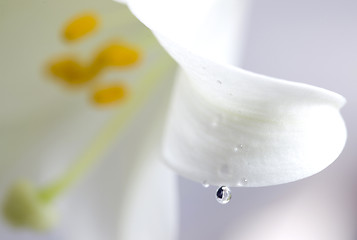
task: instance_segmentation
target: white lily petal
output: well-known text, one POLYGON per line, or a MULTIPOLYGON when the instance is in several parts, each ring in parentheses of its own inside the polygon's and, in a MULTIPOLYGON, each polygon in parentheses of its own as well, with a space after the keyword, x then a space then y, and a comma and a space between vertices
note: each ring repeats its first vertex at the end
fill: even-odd
POLYGON ((127 4, 132 11, 142 22, 156 33, 163 35, 188 48, 193 49, 202 56, 222 62, 239 61, 242 54, 244 39, 244 32, 246 24, 246 17, 249 12, 250 1, 246 0, 225 0, 223 5, 221 1, 213 0, 184 0, 180 1, 172 0, 152 0, 148 1, 142 0, 128 0, 127 4))
POLYGON ((148 1, 142 0, 128 0, 127 3, 129 7, 138 18, 141 21, 151 29, 169 36, 179 42, 187 44, 192 44, 192 37, 199 28, 202 22, 209 13, 210 10, 216 0, 194 0, 196 1, 187 0, 178 1, 172 0, 152 0, 148 1))
MULTIPOLYGON (((202 27, 209 27, 204 21, 212 21, 209 17, 214 14, 214 1, 168 1, 154 0, 150 1, 130 0, 128 4, 134 14, 156 34, 161 43, 171 55, 181 66, 184 71, 176 88, 164 144, 164 153, 167 163, 182 175, 197 181, 218 185, 244 186, 262 186, 286 183, 310 176, 324 169, 338 157, 344 146, 346 139, 346 131, 344 122, 339 111, 346 101, 343 97, 327 90, 305 84, 290 82, 249 72, 231 65, 209 54, 210 48, 197 48, 197 39, 202 41, 201 32, 196 30, 202 27), (155 14, 152 14, 153 9, 162 9, 155 14)), ((213 43, 205 46, 214 46, 215 33, 206 31, 206 41, 213 43)), ((223 4, 233 3, 228 1, 223 4)))

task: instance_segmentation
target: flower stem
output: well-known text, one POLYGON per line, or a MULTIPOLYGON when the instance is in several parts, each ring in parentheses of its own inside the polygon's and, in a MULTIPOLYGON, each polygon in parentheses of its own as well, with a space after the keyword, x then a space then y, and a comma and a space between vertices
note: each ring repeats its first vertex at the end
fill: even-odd
POLYGON ((45 202, 50 202, 76 182, 79 178, 87 172, 100 157, 111 145, 115 139, 135 113, 143 103, 155 89, 159 82, 166 78, 163 76, 170 71, 172 71, 174 65, 171 59, 170 59, 165 55, 144 75, 133 92, 132 96, 129 97, 125 105, 121 108, 119 108, 117 112, 101 130, 98 135, 68 170, 63 175, 53 182, 39 190, 39 197, 45 202))

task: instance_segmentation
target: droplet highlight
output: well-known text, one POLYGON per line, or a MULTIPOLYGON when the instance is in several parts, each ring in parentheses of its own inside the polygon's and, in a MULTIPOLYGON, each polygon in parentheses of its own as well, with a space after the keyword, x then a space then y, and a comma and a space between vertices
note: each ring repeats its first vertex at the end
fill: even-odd
POLYGON ((247 178, 243 178, 245 177, 241 178, 238 184, 240 186, 244 186, 248 184, 248 182, 247 178))
POLYGON ((218 188, 216 193, 216 197, 217 201, 221 204, 226 204, 231 200, 231 196, 232 197, 230 188, 225 186, 222 186, 218 188))
POLYGON ((244 144, 240 144, 238 145, 237 145, 233 147, 233 151, 236 152, 242 151, 244 146, 242 145, 244 144))
POLYGON ((210 186, 206 180, 202 182, 202 186, 205 188, 208 188, 210 186))

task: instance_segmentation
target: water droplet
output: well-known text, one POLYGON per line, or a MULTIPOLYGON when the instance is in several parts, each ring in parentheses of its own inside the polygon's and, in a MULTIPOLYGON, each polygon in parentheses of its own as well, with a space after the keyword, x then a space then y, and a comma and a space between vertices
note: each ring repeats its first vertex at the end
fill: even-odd
POLYGON ((248 181, 246 178, 241 178, 238 184, 239 186, 243 186, 247 185, 248 181))
POLYGON ((222 186, 218 188, 216 193, 216 197, 217 201, 221 204, 227 204, 231 199, 231 191, 228 187, 224 186, 222 186))
POLYGON ((233 150, 234 152, 238 152, 242 150, 244 146, 242 145, 244 144, 240 144, 236 146, 234 146, 233 150))
POLYGON ((219 84, 221 84, 223 83, 219 80, 217 80, 218 85, 219 84))
POLYGON ((207 188, 211 185, 208 184, 206 180, 202 182, 202 186, 205 188, 207 188))

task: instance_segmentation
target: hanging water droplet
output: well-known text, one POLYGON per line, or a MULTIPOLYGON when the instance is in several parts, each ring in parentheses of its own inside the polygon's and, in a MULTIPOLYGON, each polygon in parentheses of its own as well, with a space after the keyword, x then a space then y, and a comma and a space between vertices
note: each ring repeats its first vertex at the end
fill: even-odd
POLYGON ((217 201, 221 204, 225 204, 229 202, 231 199, 231 191, 228 187, 224 186, 222 186, 218 188, 216 193, 216 197, 217 201))
POLYGON ((243 186, 247 185, 248 181, 247 179, 243 177, 244 178, 241 178, 238 184, 239 186, 243 186))
POLYGON ((244 144, 240 144, 236 146, 234 146, 233 150, 234 152, 238 152, 242 150, 244 146, 242 145, 244 144))
POLYGON ((211 185, 208 184, 206 180, 202 182, 202 186, 205 188, 207 188, 211 185))

